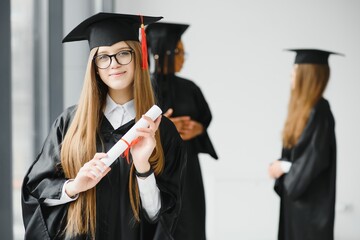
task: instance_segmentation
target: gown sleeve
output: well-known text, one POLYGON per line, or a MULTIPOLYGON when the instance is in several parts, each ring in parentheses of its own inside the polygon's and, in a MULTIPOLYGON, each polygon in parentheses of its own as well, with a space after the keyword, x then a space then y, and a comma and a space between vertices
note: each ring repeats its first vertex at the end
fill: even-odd
POLYGON ((199 120, 202 124, 205 130, 206 129, 209 127, 209 126, 212 119, 212 115, 210 109, 206 100, 202 92, 198 86, 196 86, 194 90, 196 98, 196 102, 198 103, 199 107, 200 115, 199 113, 200 118, 199 120))
POLYGON ((164 154, 165 164, 163 172, 156 177, 158 187, 160 191, 161 199, 161 208, 157 219, 158 225, 154 239, 172 239, 172 233, 174 232, 181 205, 181 196, 184 180, 184 173, 187 157, 186 151, 182 140, 172 122, 164 116, 161 121, 160 130, 161 138, 164 154))
POLYGON ((299 140, 299 142, 292 151, 292 165, 289 172, 284 175, 283 182, 284 188, 288 196, 294 200, 302 196, 314 179, 324 170, 329 166, 331 157, 330 156, 331 123, 330 119, 323 114, 319 112, 310 120, 302 136, 299 140))
POLYGON ((55 120, 51 128, 50 132, 45 141, 42 150, 30 167, 24 178, 22 188, 22 206, 23 220, 25 228, 25 239, 39 240, 48 239, 54 239, 60 232, 62 220, 66 215, 67 204, 55 206, 47 206, 43 201, 46 199, 60 199, 63 185, 67 179, 65 179, 63 172, 60 167, 60 146, 69 123, 69 119, 67 116, 69 112, 66 112, 55 120))
POLYGON ((196 101, 199 113, 198 115, 198 119, 194 119, 199 122, 203 125, 204 129, 204 132, 200 135, 193 139, 194 144, 192 145, 196 146, 197 151, 203 153, 209 153, 214 159, 218 159, 218 157, 212 143, 208 134, 207 129, 209 126, 212 119, 212 116, 211 111, 205 98, 202 92, 199 87, 195 85, 194 88, 195 101, 196 101))

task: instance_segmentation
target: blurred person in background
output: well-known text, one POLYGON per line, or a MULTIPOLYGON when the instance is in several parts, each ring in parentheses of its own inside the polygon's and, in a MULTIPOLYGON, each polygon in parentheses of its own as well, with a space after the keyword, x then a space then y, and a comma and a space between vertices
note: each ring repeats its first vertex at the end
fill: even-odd
POLYGON ((275 179, 275 191, 280 197, 280 216, 278 236, 278 240, 334 240, 335 197, 336 181, 336 150, 335 121, 329 103, 323 96, 330 77, 330 68, 328 64, 328 57, 332 52, 314 49, 293 49, 296 53, 295 63, 293 69, 291 87, 291 94, 288 106, 288 112, 283 131, 283 146, 281 159, 273 162, 269 168, 269 175, 275 179))
POLYGON ((187 79, 182 78, 176 75, 182 70, 185 59, 185 51, 181 36, 189 26, 188 24, 162 23, 150 24, 146 29, 150 59, 153 63, 153 67, 154 71, 151 76, 155 94, 159 105, 165 114, 175 125, 186 145, 188 156, 182 206, 178 224, 175 233, 175 239, 184 240, 201 240, 206 239, 206 227, 205 217, 206 210, 204 188, 198 153, 209 153, 214 159, 218 158, 207 131, 213 116, 200 88, 193 82, 187 79))

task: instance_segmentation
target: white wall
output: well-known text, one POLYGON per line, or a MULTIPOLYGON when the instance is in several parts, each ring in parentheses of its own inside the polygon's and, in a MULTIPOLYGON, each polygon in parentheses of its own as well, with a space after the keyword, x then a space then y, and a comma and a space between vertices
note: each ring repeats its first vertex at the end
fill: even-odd
MULTIPOLYGON (((77 41, 79 42, 63 43, 64 55, 64 107, 68 107, 77 103, 79 99, 83 83, 85 71, 88 59, 89 53, 89 46, 87 41, 77 41)), ((81 22, 87 18, 94 14, 93 9, 92 1, 86 0, 80 0, 74 1, 68 0, 64 0, 64 28, 63 26, 64 37, 75 27, 81 22)))
MULTIPOLYGON (((79 99, 83 84, 84 76, 89 55, 89 46, 87 41, 76 41, 78 42, 65 43, 63 44, 64 54, 64 108, 68 107, 77 103, 79 99)), ((63 0, 64 14, 64 23, 63 27, 64 37, 75 27, 81 22, 87 18, 98 12, 103 8, 102 3, 107 0, 63 0)))
POLYGON ((330 83, 326 92, 336 119, 336 129, 338 145, 338 161, 336 229, 336 239, 347 240, 360 239, 360 173, 360 152, 359 127, 360 117, 360 93, 360 1, 352 0, 305 0, 301 1, 233 0, 216 1, 212 0, 117 0, 116 5, 117 12, 150 15, 163 15, 166 21, 187 23, 191 24, 183 39, 188 57, 181 75, 194 80, 202 89, 212 110, 214 118, 209 130, 220 159, 217 163, 205 155, 200 156, 205 183, 207 202, 207 231, 209 240, 220 239, 272 240, 276 238, 278 221, 279 200, 272 190, 273 181, 267 177, 267 167, 270 162, 279 157, 281 145, 280 136, 285 117, 290 85, 290 75, 295 53, 282 51, 287 48, 317 48, 345 53, 346 57, 330 56, 330 65, 332 70, 330 83))

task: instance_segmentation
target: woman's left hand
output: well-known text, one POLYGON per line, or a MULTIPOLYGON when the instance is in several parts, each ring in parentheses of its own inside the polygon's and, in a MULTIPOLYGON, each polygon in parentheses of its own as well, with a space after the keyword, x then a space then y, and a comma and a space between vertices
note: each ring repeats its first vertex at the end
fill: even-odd
POLYGON ((153 122, 152 119, 146 116, 142 116, 149 124, 149 128, 138 128, 137 133, 140 141, 131 147, 131 152, 133 160, 136 170, 140 173, 146 172, 150 170, 150 166, 149 159, 156 145, 155 133, 157 130, 161 121, 161 115, 153 122))
POLYGON ((183 140, 189 140, 196 137, 201 134, 203 133, 204 129, 203 125, 200 123, 194 120, 190 120, 184 124, 182 129, 179 132, 179 133, 183 140))
POLYGON ((270 164, 270 165, 268 170, 269 174, 270 177, 276 179, 282 176, 284 173, 281 167, 281 162, 278 160, 275 161, 270 164))

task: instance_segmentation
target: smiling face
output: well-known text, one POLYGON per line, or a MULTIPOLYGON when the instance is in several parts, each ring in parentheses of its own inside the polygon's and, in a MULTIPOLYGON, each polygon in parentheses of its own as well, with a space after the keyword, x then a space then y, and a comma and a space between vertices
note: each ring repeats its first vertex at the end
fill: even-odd
POLYGON ((131 60, 128 64, 124 65, 119 64, 115 57, 121 58, 124 57, 124 54, 135 54, 127 52, 132 49, 123 41, 115 44, 111 46, 103 46, 99 47, 97 55, 99 57, 104 54, 108 55, 112 55, 116 54, 118 56, 112 56, 110 66, 104 69, 98 68, 97 67, 97 71, 102 81, 107 85, 109 90, 108 92, 110 96, 113 100, 119 104, 122 104, 132 99, 133 97, 133 85, 135 65, 134 64, 134 56, 131 56, 131 60))

